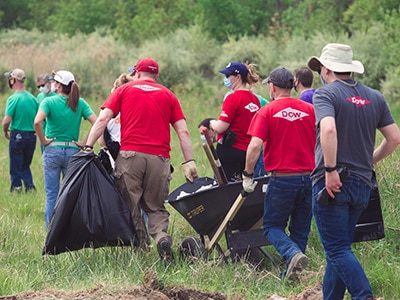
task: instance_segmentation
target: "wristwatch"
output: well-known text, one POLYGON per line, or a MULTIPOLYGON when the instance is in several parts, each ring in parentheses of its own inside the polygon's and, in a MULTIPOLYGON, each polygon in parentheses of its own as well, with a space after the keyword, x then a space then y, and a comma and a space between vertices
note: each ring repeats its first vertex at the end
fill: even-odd
POLYGON ((84 151, 93 151, 93 146, 85 145, 84 146, 82 149, 84 151))
POLYGON ((246 170, 243 170, 243 175, 246 177, 253 177, 254 176, 254 172, 253 174, 249 174, 246 170))
POLYGON ((325 171, 329 173, 337 170, 338 168, 337 164, 336 166, 332 167, 329 167, 325 166, 325 171))

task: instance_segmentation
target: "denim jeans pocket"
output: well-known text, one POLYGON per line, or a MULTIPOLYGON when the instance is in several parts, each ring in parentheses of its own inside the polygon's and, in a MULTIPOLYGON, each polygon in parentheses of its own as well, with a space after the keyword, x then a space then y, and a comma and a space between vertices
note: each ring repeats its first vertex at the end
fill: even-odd
POLYGON ((294 209, 295 198, 297 193, 297 190, 288 188, 283 189, 283 188, 276 186, 272 186, 269 193, 268 198, 269 198, 271 202, 271 206, 278 211, 283 212, 285 212, 290 211, 294 209))

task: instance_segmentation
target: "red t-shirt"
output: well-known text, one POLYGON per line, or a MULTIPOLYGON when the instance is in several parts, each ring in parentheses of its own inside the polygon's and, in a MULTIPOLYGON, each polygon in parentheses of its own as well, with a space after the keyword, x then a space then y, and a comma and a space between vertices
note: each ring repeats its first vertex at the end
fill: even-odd
POLYGON ((170 125, 185 118, 178 100, 174 94, 167 88, 151 80, 140 80, 127 83, 115 90, 104 103, 101 108, 110 108, 116 116, 120 112, 121 134, 121 150, 135 151, 162 156, 168 158, 170 157, 170 125))
MULTIPOLYGON (((251 121, 256 112, 260 109, 260 103, 257 97, 251 91, 243 90, 236 90, 236 91, 228 95, 223 103, 219 118, 219 119, 230 124, 228 128, 236 134, 236 141, 231 147, 246 151, 251 139, 251 136, 247 134, 247 131, 251 121)), ((218 140, 224 135, 219 133, 218 140)))
POLYGON ((314 150, 316 139, 315 115, 313 105, 298 99, 292 98, 282 98, 284 99, 275 100, 262 107, 253 119, 249 128, 248 133, 252 136, 256 136, 264 141, 264 161, 265 169, 269 171, 286 172, 303 172, 313 170, 315 165, 314 150))

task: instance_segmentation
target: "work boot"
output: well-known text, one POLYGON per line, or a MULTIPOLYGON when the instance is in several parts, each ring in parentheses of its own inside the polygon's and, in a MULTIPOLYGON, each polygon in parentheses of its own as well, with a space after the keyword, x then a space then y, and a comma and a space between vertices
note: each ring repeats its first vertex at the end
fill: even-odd
POLYGON ((299 276, 301 272, 305 269, 308 264, 308 259, 302 252, 298 252, 291 259, 287 269, 286 276, 288 280, 295 281, 299 279, 299 276))
POLYGON ((173 252, 172 254, 171 244, 168 239, 164 237, 165 238, 161 238, 159 242, 157 244, 158 253, 159 253, 161 261, 166 262, 172 262, 173 260, 173 252))
POLYGON ((35 186, 33 185, 31 186, 29 186, 25 188, 25 192, 27 193, 32 192, 36 192, 37 191, 35 186))
POLYGON ((10 191, 10 192, 14 192, 21 193, 22 191, 22 186, 11 186, 10 191))

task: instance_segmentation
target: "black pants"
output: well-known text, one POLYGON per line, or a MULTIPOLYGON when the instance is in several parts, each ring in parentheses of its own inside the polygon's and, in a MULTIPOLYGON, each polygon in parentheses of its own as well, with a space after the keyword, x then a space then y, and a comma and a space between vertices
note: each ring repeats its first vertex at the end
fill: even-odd
POLYGON ((241 179, 241 175, 245 167, 246 151, 235 148, 221 144, 217 144, 216 150, 221 162, 223 168, 227 177, 228 181, 233 181, 241 179))

